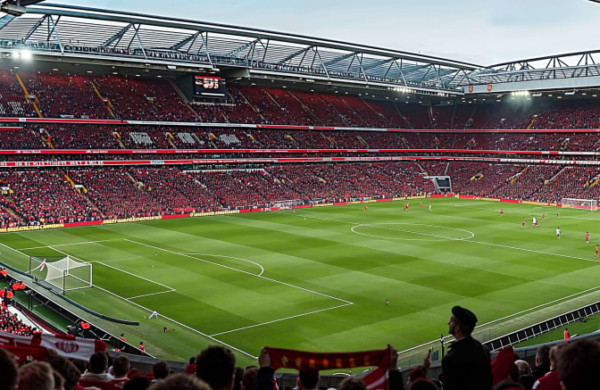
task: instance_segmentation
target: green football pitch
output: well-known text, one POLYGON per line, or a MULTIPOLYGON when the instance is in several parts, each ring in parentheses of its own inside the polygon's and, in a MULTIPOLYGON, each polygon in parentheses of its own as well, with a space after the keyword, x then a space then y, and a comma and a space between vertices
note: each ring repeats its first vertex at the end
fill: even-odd
POLYGON ((27 271, 30 257, 68 256, 93 263, 93 288, 66 292, 68 297, 92 310, 111 317, 141 322, 139 327, 118 325, 89 316, 89 321, 116 335, 122 333, 134 344, 143 339, 149 353, 162 358, 185 360, 210 344, 223 343, 235 349, 241 365, 253 363, 263 345, 317 351, 346 351, 384 348, 389 343, 401 350, 420 351, 417 347, 445 335, 452 305, 462 305, 474 311, 479 318, 478 338, 489 339, 600 299, 600 262, 594 258, 594 247, 600 240, 600 215, 595 212, 461 199, 426 199, 422 209, 419 200, 411 200, 409 211, 402 211, 403 202, 369 203, 367 212, 362 204, 271 212, 145 222, 4 234, 0 236, 1 261, 27 271), (545 213, 546 217, 537 229, 531 228, 531 219, 545 213), (160 319, 147 319, 152 310, 158 311, 160 319), (590 231, 591 244, 585 245, 585 232, 590 231), (556 239, 555 230, 560 225, 562 240, 556 239), (521 227, 521 220, 526 218, 526 228, 521 227))

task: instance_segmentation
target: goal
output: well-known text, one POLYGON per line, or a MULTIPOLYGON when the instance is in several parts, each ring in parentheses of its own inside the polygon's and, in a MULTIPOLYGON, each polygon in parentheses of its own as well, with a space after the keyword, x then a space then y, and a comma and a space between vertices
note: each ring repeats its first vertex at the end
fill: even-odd
POLYGON ((279 208, 282 210, 288 210, 295 206, 303 205, 304 204, 303 200, 299 199, 295 199, 291 200, 288 200, 276 201, 272 203, 271 207, 275 208, 279 208))
POLYGON ((561 207, 566 208, 586 209, 587 210, 598 211, 597 200, 585 199, 563 198, 561 200, 561 207))
POLYGON ((29 273, 34 279, 34 281, 59 292, 63 294, 67 291, 92 287, 92 264, 84 261, 76 260, 69 256, 63 257, 45 257, 45 258, 30 256, 29 267, 29 273))

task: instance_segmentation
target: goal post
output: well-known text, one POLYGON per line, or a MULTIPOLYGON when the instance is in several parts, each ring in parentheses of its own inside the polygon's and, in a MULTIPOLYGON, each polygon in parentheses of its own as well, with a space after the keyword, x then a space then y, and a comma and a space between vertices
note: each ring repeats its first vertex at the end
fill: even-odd
POLYGON ((598 201, 593 199, 584 199, 566 198, 562 198, 560 204, 562 208, 567 208, 582 209, 594 211, 598 211, 598 201))
POLYGON ((29 273, 33 278, 35 282, 46 286, 63 294, 68 291, 92 287, 92 264, 84 261, 74 259, 70 256, 56 257, 43 257, 30 256, 29 265, 29 273))
POLYGON ((277 201, 271 203, 271 207, 276 208, 278 208, 282 210, 287 210, 291 209, 295 206, 303 205, 304 201, 300 199, 293 199, 289 200, 285 200, 277 201))

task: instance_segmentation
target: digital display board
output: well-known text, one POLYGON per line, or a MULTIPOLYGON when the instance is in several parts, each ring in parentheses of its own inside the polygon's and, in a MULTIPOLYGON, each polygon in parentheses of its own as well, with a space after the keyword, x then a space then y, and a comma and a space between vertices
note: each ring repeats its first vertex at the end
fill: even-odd
POLYGON ((194 93, 196 98, 217 99, 226 99, 226 88, 225 79, 215 76, 195 76, 194 81, 194 93))

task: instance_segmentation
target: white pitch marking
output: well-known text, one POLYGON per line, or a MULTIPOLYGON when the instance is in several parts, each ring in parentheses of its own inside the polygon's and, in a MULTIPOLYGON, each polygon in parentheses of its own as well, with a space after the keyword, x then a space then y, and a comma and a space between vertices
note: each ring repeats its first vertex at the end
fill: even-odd
MULTIPOLYGON (((191 327, 187 325, 181 323, 171 318, 165 316, 159 313, 159 316, 169 321, 189 330, 209 339, 220 344, 239 352, 249 357, 254 359, 258 359, 258 357, 254 356, 247 352, 221 341, 209 335, 191 327)), ((117 294, 113 292, 97 286, 93 286, 116 297, 140 308, 149 312, 154 312, 150 309, 132 301, 117 294)))
POLYGON ((124 273, 138 278, 147 281, 165 288, 174 291, 175 289, 171 287, 152 280, 146 278, 130 272, 109 265, 102 262, 95 262, 97 263, 113 269, 124 273))
POLYGON ((352 303, 348 304, 344 304, 329 308, 317 310, 301 314, 269 321, 262 323, 251 325, 214 334, 210 336, 217 336, 230 333, 257 327, 269 324, 283 321, 291 319, 309 315, 323 312, 343 307, 352 305, 352 303))
POLYGON ((210 264, 215 265, 238 272, 260 278, 290 287, 302 290, 307 292, 343 302, 347 304, 353 304, 353 302, 349 301, 322 293, 311 290, 298 286, 290 284, 277 280, 260 275, 261 276, 246 271, 227 266, 217 263, 213 262, 197 257, 178 252, 173 251, 156 246, 139 242, 132 240, 124 238, 123 240, 131 242, 140 245, 153 248, 159 250, 170 253, 193 259, 204 262, 210 264))
MULTIPOLYGON (((101 243, 103 242, 116 241, 121 239, 109 239, 107 240, 103 240, 93 241, 74 243, 66 244, 62 244, 52 245, 55 247, 71 246, 84 245, 96 243, 101 243)), ((37 246, 39 247, 19 248, 19 250, 24 250, 41 249, 48 248, 51 246, 37 246)))
MULTIPOLYGON (((591 259, 572 256, 568 255, 560 254, 549 252, 545 252, 529 249, 509 246, 478 241, 473 241, 469 239, 461 239, 462 242, 466 242, 484 245, 503 247, 516 250, 524 251, 541 254, 575 259, 585 261, 591 262, 600 263, 600 261, 595 260, 591 259)), ((317 219, 321 219, 330 221, 350 224, 357 225, 363 224, 354 222, 337 220, 325 218, 315 217, 305 214, 288 214, 296 216, 312 218, 317 219)), ((456 216, 449 216, 453 218, 456 216)))
POLYGON ((124 299, 130 300, 145 297, 156 295, 164 294, 176 291, 177 290, 174 289, 166 291, 152 293, 135 296, 126 298, 124 299))
MULTIPOLYGON (((462 241, 470 239, 475 237, 475 233, 464 229, 441 226, 415 223, 376 223, 374 224, 359 224, 351 228, 352 232, 357 234, 375 238, 394 239, 414 241, 422 241, 423 239, 396 238, 392 237, 377 236, 369 235, 355 231, 355 229, 364 226, 385 230, 404 232, 431 237, 442 238, 442 240, 434 240, 437 241, 451 240, 454 241, 462 241), (455 238, 444 236, 406 230, 394 228, 380 227, 377 225, 410 225, 432 227, 454 230, 462 231, 470 234, 470 237, 462 238, 455 238)), ((427 241, 433 241, 432 239, 427 241)))
POLYGON ((234 259, 254 264, 258 266, 261 270, 261 272, 257 275, 255 276, 262 276, 265 271, 264 267, 260 264, 250 260, 236 257, 222 255, 218 255, 205 253, 186 253, 190 255, 206 256, 210 256, 227 258, 234 259))

